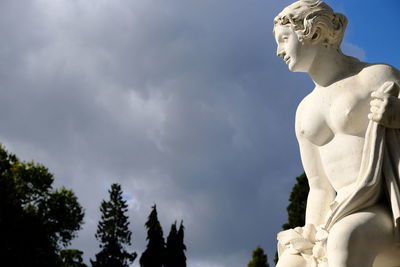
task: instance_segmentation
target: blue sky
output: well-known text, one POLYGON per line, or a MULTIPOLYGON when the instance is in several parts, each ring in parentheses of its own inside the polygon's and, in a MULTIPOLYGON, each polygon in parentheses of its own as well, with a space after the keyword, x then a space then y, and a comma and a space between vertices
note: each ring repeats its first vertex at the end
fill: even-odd
MULTIPOLYGON (((0 142, 23 160, 34 160, 47 166, 55 176, 57 186, 63 185, 74 190, 86 211, 85 224, 71 246, 83 250, 86 262, 99 250, 95 235, 101 199, 107 198, 109 184, 119 182, 129 202, 129 213, 133 235, 133 248, 140 256, 146 245, 144 224, 153 204, 157 204, 160 220, 166 233, 174 221, 184 220, 189 267, 243 267, 250 259, 252 250, 261 245, 272 259, 275 252, 277 233, 285 222, 289 194, 297 176, 302 172, 297 144, 294 133, 294 116, 297 105, 313 86, 307 74, 289 72, 283 61, 275 55, 276 46, 272 33, 272 22, 275 15, 292 1, 284 0, 131 0, 1 0, 0 8, 0 142)), ((384 62, 400 68, 398 23, 397 16, 400 6, 397 0, 365 1, 354 0, 340 1, 330 0, 334 9, 346 14, 350 21, 344 44, 344 51, 370 62, 384 62)))
POLYGON ((381 62, 393 65, 398 69, 400 66, 400 55, 398 45, 400 41, 400 36, 398 28, 400 25, 398 18, 400 10, 400 2, 396 0, 386 0, 382 1, 368 0, 363 1, 351 0, 347 1, 335 0, 326 1, 338 12, 344 13, 349 19, 349 23, 346 35, 346 41, 361 47, 365 51, 367 62, 381 62))

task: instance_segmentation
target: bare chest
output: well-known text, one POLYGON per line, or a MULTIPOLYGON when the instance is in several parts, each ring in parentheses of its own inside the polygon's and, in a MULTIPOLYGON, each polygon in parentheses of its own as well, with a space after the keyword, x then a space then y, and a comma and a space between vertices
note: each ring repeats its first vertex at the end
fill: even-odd
POLYGON ((315 90, 303 100, 299 106, 296 120, 296 131, 313 143, 319 146, 322 146, 328 143, 338 134, 353 135, 363 137, 365 133, 368 124, 368 120, 367 116, 369 112, 370 92, 366 88, 353 89, 347 84, 330 88, 324 88, 315 90))

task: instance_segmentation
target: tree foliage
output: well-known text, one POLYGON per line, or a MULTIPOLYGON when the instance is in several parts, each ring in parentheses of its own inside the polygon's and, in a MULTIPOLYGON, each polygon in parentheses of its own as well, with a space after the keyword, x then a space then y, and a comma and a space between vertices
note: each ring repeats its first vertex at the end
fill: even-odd
POLYGON ((131 237, 132 233, 129 229, 129 225, 128 216, 124 214, 128 211, 128 206, 122 195, 122 190, 119 184, 113 183, 109 191, 110 199, 107 201, 103 200, 100 207, 101 214, 101 219, 98 225, 97 231, 95 236, 100 242, 101 251, 96 254, 96 259, 90 263, 95 267, 106 267, 110 266, 117 267, 127 267, 134 261, 137 256, 137 253, 130 253, 126 250, 126 246, 131 246, 131 237))
POLYGON ((147 238, 148 242, 146 250, 143 253, 140 259, 140 267, 162 267, 163 265, 165 253, 165 242, 163 236, 163 231, 159 221, 158 220, 156 205, 154 205, 151 212, 145 225, 147 229, 147 238))
POLYGON ((248 267, 269 267, 267 256, 262 248, 258 246, 253 252, 252 255, 252 260, 248 263, 248 267))
POLYGON ((186 247, 184 243, 184 227, 182 221, 180 225, 179 230, 177 230, 177 226, 175 221, 175 223, 171 225, 171 229, 167 240, 164 267, 186 267, 186 258, 185 253, 186 247))
POLYGON ((294 186, 290 195, 289 201, 290 203, 287 208, 288 216, 288 222, 282 226, 284 230, 294 228, 300 226, 304 226, 305 222, 305 216, 309 187, 307 177, 304 173, 296 178, 297 183, 294 186))
POLYGON ((60 256, 62 263, 61 267, 86 267, 86 266, 83 262, 83 257, 82 259, 83 252, 79 250, 75 249, 65 249, 60 252, 60 256))
POLYGON ((80 229, 83 222, 84 212, 73 192, 64 188, 58 189, 53 189, 52 184, 54 180, 53 175, 42 165, 32 162, 26 163, 21 161, 14 155, 6 151, 4 147, 0 145, 0 257, 2 261, 12 263, 12 266, 60 266, 61 262, 59 255, 61 248, 67 246, 76 235, 76 231, 80 229))

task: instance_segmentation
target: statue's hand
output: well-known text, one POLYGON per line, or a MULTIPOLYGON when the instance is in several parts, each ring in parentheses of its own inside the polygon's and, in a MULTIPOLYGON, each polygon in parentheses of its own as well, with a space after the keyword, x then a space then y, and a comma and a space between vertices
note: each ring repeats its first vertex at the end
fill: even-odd
POLYGON ((370 103, 370 113, 368 114, 368 118, 386 127, 391 128, 400 128, 400 99, 396 96, 398 95, 399 87, 396 83, 392 82, 385 82, 379 89, 371 94, 372 100, 370 103))

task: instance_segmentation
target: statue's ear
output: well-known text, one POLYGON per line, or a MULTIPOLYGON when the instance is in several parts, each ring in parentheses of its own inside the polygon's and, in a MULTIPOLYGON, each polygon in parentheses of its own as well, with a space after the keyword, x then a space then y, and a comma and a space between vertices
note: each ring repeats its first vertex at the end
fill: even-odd
POLYGON ((312 36, 311 39, 312 42, 316 42, 320 39, 321 35, 321 30, 318 26, 315 30, 315 31, 312 36))

